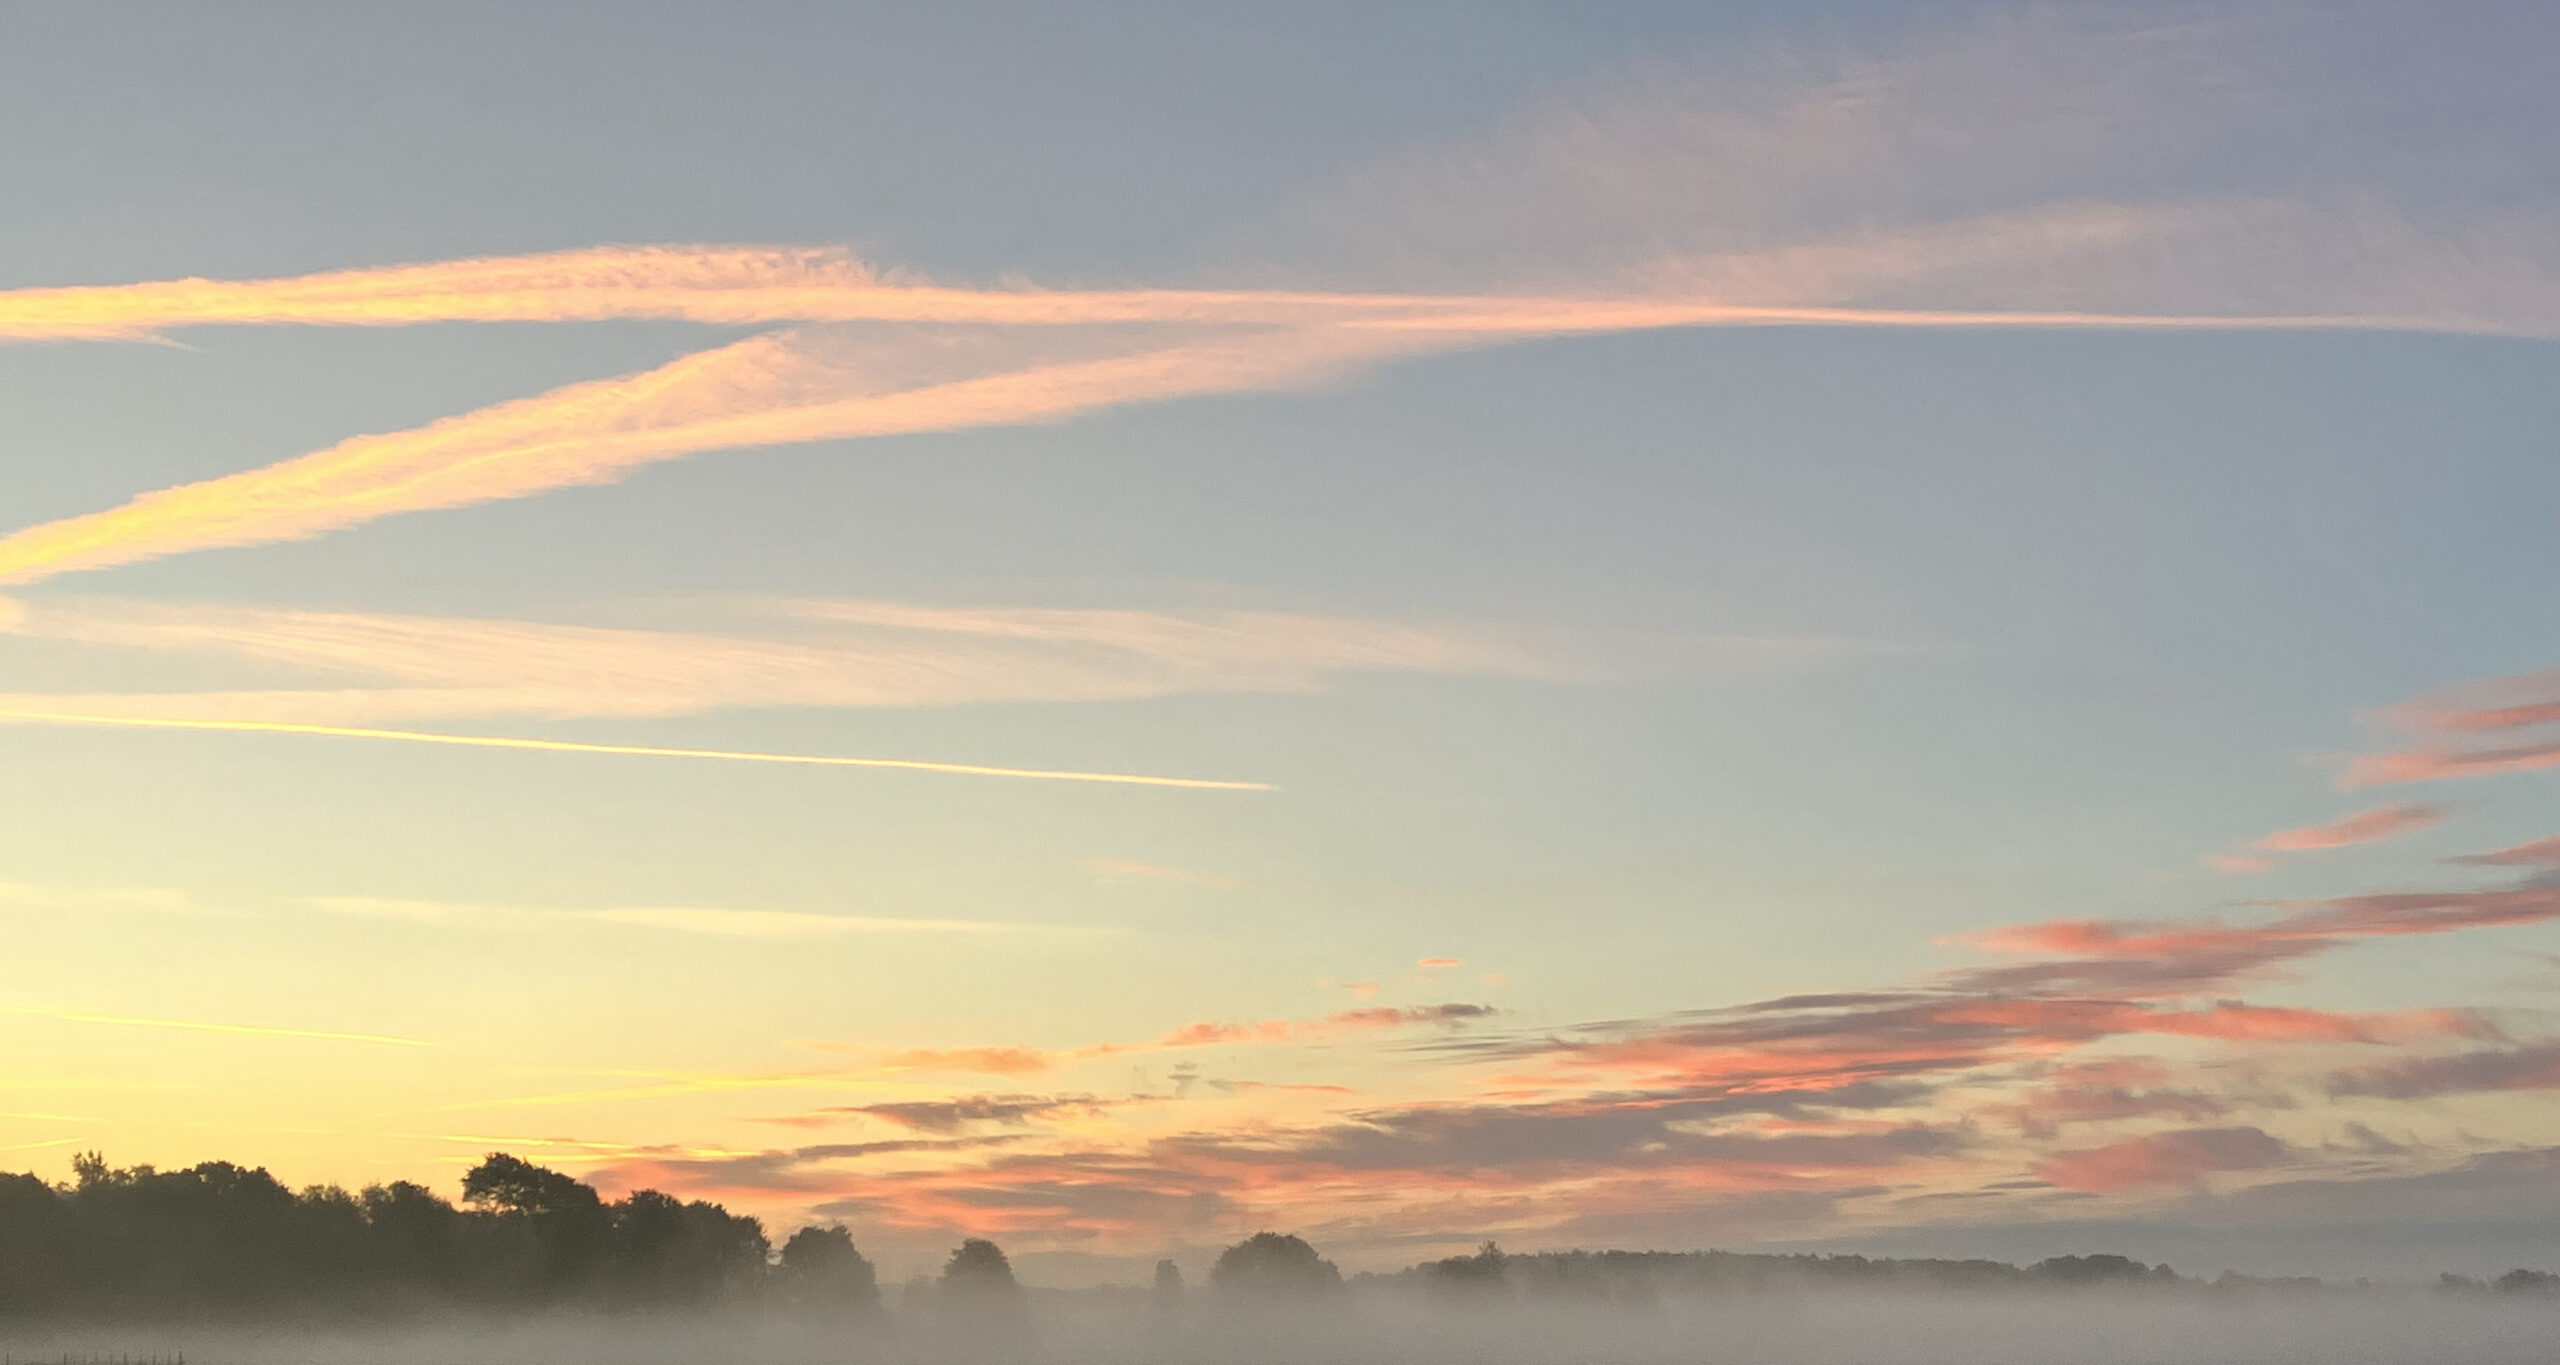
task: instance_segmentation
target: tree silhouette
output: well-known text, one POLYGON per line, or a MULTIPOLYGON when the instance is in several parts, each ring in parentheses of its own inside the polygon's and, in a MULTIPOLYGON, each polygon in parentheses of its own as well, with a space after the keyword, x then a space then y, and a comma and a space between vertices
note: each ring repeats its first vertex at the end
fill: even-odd
POLYGON ((935 1299, 938 1314, 947 1325, 1008 1338, 1028 1332, 1029 1317, 1007 1256, 996 1244, 983 1238, 965 1239, 945 1264, 935 1299))
POLYGON ((2560 1276, 2547 1272, 2521 1268, 2508 1271, 2494 1280, 2494 1288, 2498 1293, 2543 1296, 2560 1295, 2560 1276))
POLYGON ((602 1288, 612 1254, 614 1225, 598 1192, 573 1178, 503 1153, 492 1153, 465 1175, 463 1188, 466 1201, 495 1216, 495 1228, 487 1228, 474 1257, 498 1288, 513 1285, 518 1295, 535 1301, 592 1293, 602 1288))
POLYGON ((612 1223, 612 1291, 627 1301, 661 1304, 705 1304, 750 1287, 765 1269, 769 1248, 760 1223, 703 1201, 687 1203, 653 1190, 640 1190, 609 1207, 612 1223))
POLYGON ((816 1311, 860 1312, 878 1309, 881 1299, 874 1265, 858 1251, 847 1229, 839 1225, 823 1228, 807 1226, 794 1233, 782 1247, 777 1268, 784 1298, 795 1306, 816 1311))
POLYGON ((1320 1257, 1312 1246, 1298 1236, 1265 1232, 1256 1233, 1224 1251, 1211 1269, 1211 1281, 1219 1290, 1258 1295, 1299 1296, 1332 1292, 1343 1288, 1340 1273, 1333 1263, 1320 1257))
POLYGON ((965 1240, 950 1256, 942 1272, 940 1285, 945 1294, 969 1298, 1002 1299, 1018 1295, 1019 1287, 1005 1253, 994 1242, 972 1237, 965 1240))
POLYGON ((1507 1294, 1510 1290, 1506 1274, 1509 1259, 1493 1241, 1485 1241, 1473 1256, 1446 1258, 1420 1267, 1425 1284, 1436 1290, 1471 1295, 1507 1294))

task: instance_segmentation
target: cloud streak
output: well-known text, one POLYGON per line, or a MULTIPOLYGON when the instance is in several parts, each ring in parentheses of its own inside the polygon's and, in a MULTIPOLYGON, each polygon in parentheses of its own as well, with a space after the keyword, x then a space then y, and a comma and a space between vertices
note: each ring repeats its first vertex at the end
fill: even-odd
POLYGON ((728 706, 887 707, 1124 700, 1199 692, 1306 692, 1350 673, 1425 673, 1571 682, 1653 673, 1713 662, 1750 666, 1806 662, 1856 651, 1848 642, 1770 637, 1680 637, 1428 624, 1249 610, 1144 611, 1105 609, 946 608, 863 601, 761 600, 727 603, 731 620, 718 632, 608 628, 539 622, 76 599, 11 602, 0 635, 280 665, 321 674, 320 685, 288 690, 114 694, 1 694, 0 709, 363 725, 382 721, 510 714, 554 718, 675 716, 728 706))
POLYGON ((2546 670, 2465 683, 2392 708, 2383 716, 2420 741, 2401 749, 2355 757, 2341 775, 2341 785, 2349 788, 2549 770, 2560 766, 2560 670, 2546 670))
POLYGON ((2270 852, 2298 852, 2332 849, 2393 839, 2439 824, 2448 814, 2442 807, 2423 803, 2405 803, 2360 812, 2331 823, 2274 832, 2254 841, 2250 847, 2270 852))
POLYGON ((94 569, 202 549, 305 539, 395 514, 462 506, 617 480, 636 467, 708 451, 1049 421, 1116 404, 1300 381, 1358 354, 1392 348, 1393 343, 1305 337, 1254 346, 1229 339, 1120 347, 1100 355, 1036 356, 1008 366, 969 346, 976 368, 941 350, 922 356, 931 377, 887 382, 861 351, 825 334, 795 333, 752 338, 626 377, 576 384, 402 432, 361 437, 265 468, 145 494, 118 508, 34 527, 0 539, 0 583, 29 583, 76 569, 94 569))
POLYGON ((447 746, 615 756, 659 757, 734 762, 882 769, 968 776, 1224 791, 1271 791, 1267 783, 1068 770, 1033 769, 914 760, 607 744, 500 736, 468 735, 265 721, 100 715, 0 709, 0 723, 277 734, 403 742, 447 746))
POLYGON ((2150 236, 2162 216, 2119 207, 2077 207, 1879 230, 1774 251, 1679 258, 1689 280, 1717 285, 1713 292, 1415 293, 1213 288, 1069 289, 955 287, 877 271, 838 248, 710 245, 608 246, 530 256, 465 259, 242 281, 190 278, 133 284, 0 290, 0 341, 129 340, 211 325, 386 327, 445 322, 548 323, 654 319, 725 325, 870 323, 1058 328, 1137 324, 1375 329, 1414 332, 1572 333, 1641 327, 1722 325, 2320 327, 2474 330, 2498 324, 2425 312, 2351 314, 2325 309, 2256 314, 2077 308, 1857 307, 1842 300, 1877 283, 2033 251, 2037 242, 2078 246, 2150 236))

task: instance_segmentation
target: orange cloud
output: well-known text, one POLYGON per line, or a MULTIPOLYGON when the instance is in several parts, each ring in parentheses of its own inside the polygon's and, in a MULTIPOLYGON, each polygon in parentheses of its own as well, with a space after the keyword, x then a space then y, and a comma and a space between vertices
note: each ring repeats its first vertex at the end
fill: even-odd
POLYGON ((1038 1074, 1051 1068, 1054 1058, 1042 1050, 1020 1047, 977 1047, 950 1049, 910 1049, 890 1053, 884 1059, 885 1065, 922 1070, 953 1071, 1012 1076, 1038 1074))

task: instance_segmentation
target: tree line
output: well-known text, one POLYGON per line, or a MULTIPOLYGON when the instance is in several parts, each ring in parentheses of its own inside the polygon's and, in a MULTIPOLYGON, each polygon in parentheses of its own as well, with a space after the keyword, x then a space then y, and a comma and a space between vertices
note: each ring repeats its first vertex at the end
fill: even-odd
POLYGON ((16 1318, 384 1313, 448 1304, 504 1308, 706 1306, 753 1298, 822 1311, 860 1311, 878 1302, 874 1271, 842 1228, 803 1227, 775 1253, 759 1220, 647 1189, 610 1202, 583 1182, 507 1154, 492 1154, 466 1173, 459 1205, 416 1183, 400 1181, 352 1192, 330 1184, 292 1191, 265 1170, 216 1161, 165 1172, 146 1165, 117 1170, 93 1152, 74 1159, 74 1181, 59 1186, 28 1174, 0 1175, 0 1315, 16 1318))
MULTIPOLYGON (((882 1310, 876 1270, 842 1226, 803 1226, 775 1249, 759 1219, 645 1188, 612 1201, 576 1178, 504 1153, 492 1153, 465 1174, 458 1205, 414 1182, 291 1190, 266 1170, 217 1161, 165 1172, 145 1164, 119 1170, 93 1152, 74 1158, 72 1182, 56 1185, 31 1174, 0 1174, 0 1320, 391 1315, 440 1307, 510 1310, 764 1307, 853 1320, 882 1310)), ((964 1240, 920 1296, 938 1316, 1000 1324, 1022 1316, 1021 1291, 1005 1253, 991 1240, 964 1240)), ((1229 1249, 1211 1273, 1219 1287, 1271 1293, 1341 1288, 1340 1272, 1299 1238, 1263 1232, 1229 1249)), ((1169 1261, 1159 1267, 1158 1294, 1181 1292, 1180 1274, 1169 1261)))
MULTIPOLYGON (((876 1270, 842 1226, 803 1226, 776 1248, 758 1219, 644 1188, 612 1201, 574 1177, 495 1152, 466 1172, 458 1204, 415 1182, 290 1190, 265 1170, 215 1161, 179 1170, 111 1167, 94 1152, 76 1158, 70 1184, 0 1173, 0 1321, 195 1317, 386 1316, 446 1307, 484 1310, 761 1308, 852 1321, 882 1313, 876 1270)), ((1510 1255, 1488 1241, 1475 1254, 1430 1261, 1390 1275, 1359 1275, 1360 1284, 1462 1299, 1499 1297, 1641 1305, 1672 1294, 1819 1287, 1925 1290, 2202 1287, 2257 1291, 2320 1288, 2319 1282, 2224 1277, 2210 1286, 2119 1255, 2063 1256, 2022 1267, 1994 1261, 1696 1252, 1576 1251, 1510 1255)), ((1263 1231, 1226 1248, 1210 1270, 1210 1287, 1228 1300, 1322 1298, 1351 1288, 1337 1267, 1300 1237, 1263 1231)), ((1023 1319, 1022 1290, 1002 1249, 973 1237, 952 1252, 937 1278, 911 1285, 901 1309, 965 1323, 1005 1325, 1023 1319)), ((2560 1297, 2560 1277, 2521 1269, 2490 1283, 2444 1276, 2446 1291, 2560 1297)), ((1159 1262, 1153 1291, 1160 1308, 1178 1304, 1186 1289, 1178 1266, 1159 1262)))

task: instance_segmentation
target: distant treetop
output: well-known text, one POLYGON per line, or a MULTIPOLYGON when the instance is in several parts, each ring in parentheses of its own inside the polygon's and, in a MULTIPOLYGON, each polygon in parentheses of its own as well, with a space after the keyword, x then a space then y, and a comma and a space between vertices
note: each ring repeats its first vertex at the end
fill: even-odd
POLYGON ((1219 1290, 1266 1295, 1300 1295, 1341 1289, 1342 1277, 1333 1263, 1320 1257, 1311 1245, 1297 1236, 1267 1232, 1256 1233, 1224 1251, 1211 1270, 1211 1281, 1219 1290))
POLYGON ((945 1291, 959 1295, 1008 1296, 1018 1293, 1019 1287, 1005 1253, 991 1240, 971 1238, 965 1240, 951 1255, 942 1272, 941 1285, 945 1291))

